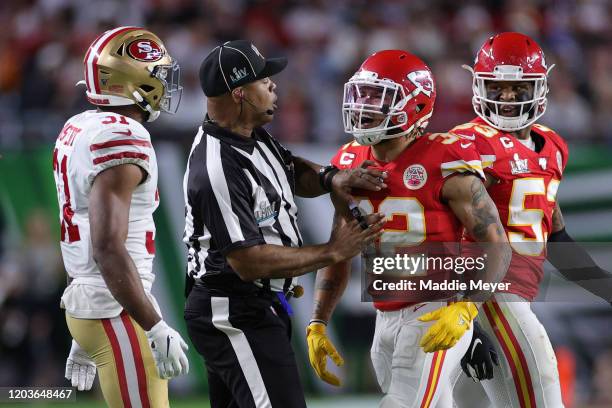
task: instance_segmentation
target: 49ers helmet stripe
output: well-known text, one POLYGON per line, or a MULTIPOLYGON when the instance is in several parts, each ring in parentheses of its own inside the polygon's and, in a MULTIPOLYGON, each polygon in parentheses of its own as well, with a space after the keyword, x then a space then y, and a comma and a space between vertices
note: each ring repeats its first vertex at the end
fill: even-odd
MULTIPOLYGON (((85 86, 86 84, 88 90, 90 90, 92 85, 90 81, 90 76, 88 66, 89 66, 88 62, 91 51, 93 47, 90 46, 90 47, 87 52, 84 59, 85 63, 85 86)), ((105 34, 103 33, 96 38, 93 43, 94 44, 105 34)), ((95 86, 94 84, 94 88, 95 90, 95 86)))
POLYGON ((98 82, 98 76, 97 63, 99 55, 99 51, 103 49, 107 45, 110 40, 119 34, 129 31, 140 29, 142 28, 131 26, 119 27, 108 31, 101 35, 94 43, 88 52, 86 59, 86 79, 90 81, 87 84, 89 90, 99 94, 100 90, 98 82))

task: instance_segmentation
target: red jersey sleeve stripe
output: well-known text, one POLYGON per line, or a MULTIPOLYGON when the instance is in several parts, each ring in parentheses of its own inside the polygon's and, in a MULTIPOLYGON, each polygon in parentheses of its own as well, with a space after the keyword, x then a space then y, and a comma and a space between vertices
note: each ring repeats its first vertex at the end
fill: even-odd
POLYGON ((121 152, 99 157, 93 160, 93 164, 96 165, 104 163, 113 160, 118 160, 127 158, 138 159, 149 161, 149 156, 145 154, 141 153, 133 152, 121 152))
POLYGON ((93 144, 90 147, 90 151, 94 151, 102 149, 115 147, 120 146, 131 146, 129 145, 148 147, 152 147, 151 142, 146 140, 140 140, 122 139, 120 140, 113 140, 101 143, 93 144))

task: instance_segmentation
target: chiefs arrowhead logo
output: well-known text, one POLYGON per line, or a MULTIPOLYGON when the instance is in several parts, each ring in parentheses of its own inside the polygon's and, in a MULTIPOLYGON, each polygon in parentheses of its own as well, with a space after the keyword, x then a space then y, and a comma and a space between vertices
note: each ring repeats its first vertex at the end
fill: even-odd
POLYGON ((136 40, 132 42, 128 45, 127 50, 128 54, 133 58, 140 61, 152 62, 160 60, 164 56, 164 52, 162 49, 155 41, 147 39, 148 40, 136 40))
POLYGON ((416 71, 413 71, 408 74, 407 77, 417 88, 413 93, 413 97, 421 93, 425 94, 426 96, 430 97, 434 89, 434 85, 433 80, 429 71, 425 70, 420 70, 416 71))

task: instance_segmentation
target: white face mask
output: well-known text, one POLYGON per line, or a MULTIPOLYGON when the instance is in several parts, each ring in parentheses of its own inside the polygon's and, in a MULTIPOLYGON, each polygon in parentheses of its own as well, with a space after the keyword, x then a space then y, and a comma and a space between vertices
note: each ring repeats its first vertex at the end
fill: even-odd
POLYGON ((549 91, 547 83, 547 75, 555 65, 551 66, 546 74, 524 74, 519 66, 497 66, 494 72, 474 72, 471 67, 464 65, 473 75, 473 96, 472 101, 475 113, 490 125, 497 129, 510 132, 521 130, 534 123, 545 113, 547 102, 546 96, 549 91), (515 102, 498 101, 488 98, 485 81, 516 81, 533 83, 533 94, 531 98, 525 101, 515 102), (502 116, 501 109, 505 106, 516 106, 518 113, 514 116, 502 116))
POLYGON ((360 145, 374 145, 383 140, 403 136, 409 134, 417 127, 423 127, 427 125, 427 121, 430 115, 423 118, 406 130, 401 129, 408 121, 407 113, 402 110, 413 96, 405 93, 403 86, 393 81, 385 79, 378 79, 375 73, 371 73, 367 71, 361 71, 356 74, 345 84, 342 109, 344 128, 345 132, 352 134, 360 145))

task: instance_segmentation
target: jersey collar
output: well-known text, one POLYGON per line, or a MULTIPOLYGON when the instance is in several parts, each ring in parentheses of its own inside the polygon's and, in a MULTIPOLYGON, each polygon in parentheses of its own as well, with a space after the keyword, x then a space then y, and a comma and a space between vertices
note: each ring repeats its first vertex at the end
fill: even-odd
POLYGON ((245 137, 220 126, 215 122, 210 119, 207 114, 204 123, 203 121, 202 128, 204 132, 232 146, 240 149, 252 154, 258 139, 258 135, 263 129, 259 128, 255 128, 250 138, 245 137))

